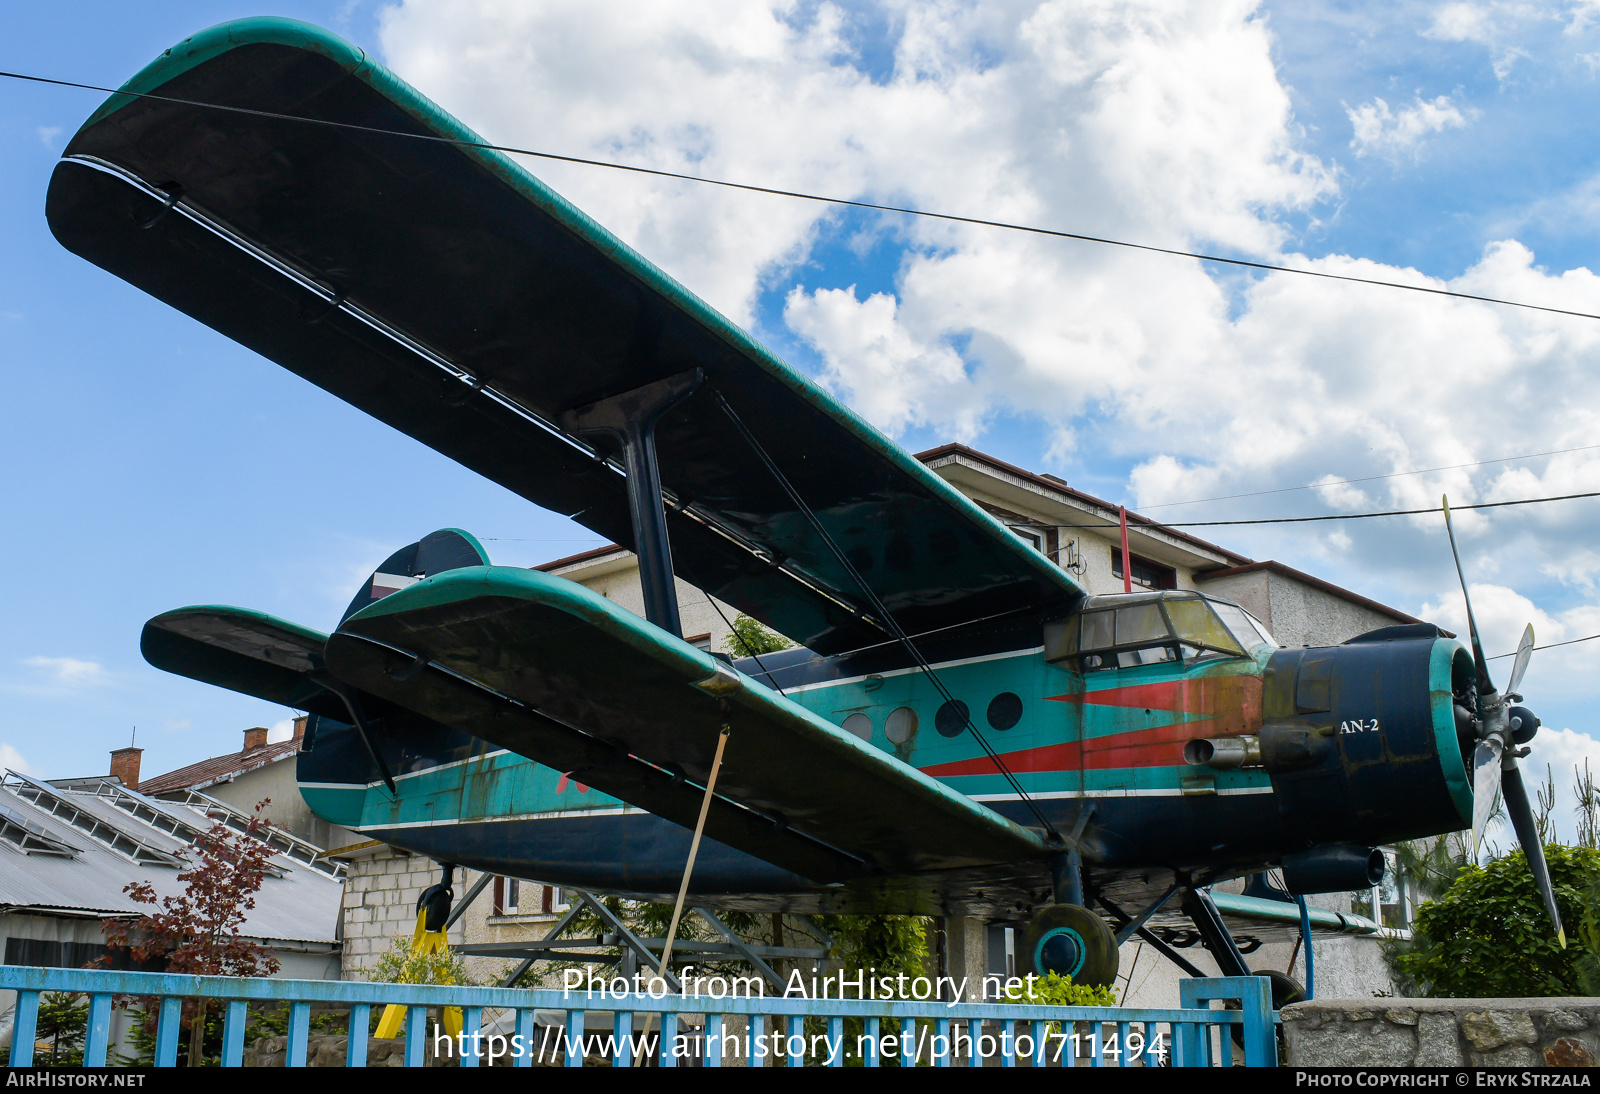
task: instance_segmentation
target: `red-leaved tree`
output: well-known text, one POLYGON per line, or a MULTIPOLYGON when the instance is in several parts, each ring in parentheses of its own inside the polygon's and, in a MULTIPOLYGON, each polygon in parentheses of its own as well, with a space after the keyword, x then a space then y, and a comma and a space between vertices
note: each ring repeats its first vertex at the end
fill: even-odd
MULTIPOLYGON (((159 897, 148 882, 132 882, 124 888, 133 901, 158 907, 135 920, 110 920, 103 925, 108 947, 127 951, 135 962, 164 961, 166 971, 187 974, 241 976, 271 975, 280 965, 263 946, 240 933, 266 876, 273 850, 258 837, 268 827, 262 812, 271 799, 260 801, 246 829, 238 832, 220 821, 178 855, 189 864, 175 877, 186 886, 182 894, 159 897)), ((207 1002, 204 998, 185 1003, 183 1015, 189 1030, 189 1066, 201 1066, 207 1002)))

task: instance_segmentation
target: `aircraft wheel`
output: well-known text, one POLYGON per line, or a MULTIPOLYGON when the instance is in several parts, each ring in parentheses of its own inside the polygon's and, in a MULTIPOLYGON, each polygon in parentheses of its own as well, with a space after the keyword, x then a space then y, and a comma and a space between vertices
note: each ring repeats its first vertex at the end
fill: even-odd
POLYGON ((1296 979, 1280 971, 1268 970, 1266 971, 1256 971, 1254 975, 1265 976, 1269 980, 1273 1009, 1278 1010, 1290 1004, 1305 1001, 1306 996, 1304 986, 1296 979))
POLYGON ((1102 918, 1085 907, 1065 904, 1047 907, 1034 917, 1023 932, 1018 957, 1021 974, 1044 975, 1051 972, 1071 978, 1073 983, 1097 987, 1112 986, 1118 970, 1119 954, 1114 934, 1102 918))
MULTIPOLYGON (((1272 1008, 1277 1011, 1290 1004, 1305 1001, 1305 988, 1297 979, 1277 970, 1252 970, 1253 975, 1265 977, 1269 980, 1272 1008)), ((1279 1060, 1286 1059, 1286 1043, 1281 1025, 1277 1029, 1279 1060)), ((1242 1047, 1244 1036, 1242 1026, 1233 1026, 1232 1037, 1235 1044, 1242 1047)), ((1229 1003, 1227 1009, 1239 1009, 1237 1003, 1229 1003)))

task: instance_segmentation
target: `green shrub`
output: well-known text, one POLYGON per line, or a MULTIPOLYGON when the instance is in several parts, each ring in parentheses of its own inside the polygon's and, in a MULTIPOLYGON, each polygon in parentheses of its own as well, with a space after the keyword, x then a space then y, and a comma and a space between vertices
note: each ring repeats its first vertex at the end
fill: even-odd
POLYGON ((1581 969, 1585 955, 1595 956, 1586 942, 1600 947, 1600 928, 1589 928, 1596 918, 1590 906, 1590 893, 1600 879, 1600 850, 1549 844, 1545 852, 1560 914, 1571 936, 1563 950, 1520 850, 1482 867, 1468 865, 1445 893, 1417 909, 1410 952, 1396 955, 1398 969, 1430 997, 1541 997, 1585 994, 1581 969))

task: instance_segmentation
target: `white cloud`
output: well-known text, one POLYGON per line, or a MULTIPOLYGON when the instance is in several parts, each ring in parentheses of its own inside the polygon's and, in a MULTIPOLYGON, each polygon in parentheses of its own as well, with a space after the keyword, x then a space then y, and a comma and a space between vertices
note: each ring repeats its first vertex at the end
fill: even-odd
POLYGON ((61 126, 37 126, 36 134, 45 147, 54 151, 57 146, 57 139, 63 130, 61 126))
POLYGON ((1550 814, 1560 838, 1570 841, 1576 837, 1576 797, 1575 790, 1585 766, 1596 780, 1600 780, 1600 742, 1586 734, 1569 729, 1546 726, 1541 727, 1530 744, 1531 754, 1520 762, 1530 795, 1553 780, 1555 789, 1554 804, 1550 814))
MULTIPOLYGON (((890 286, 816 265, 816 244, 832 231, 827 208, 596 171, 536 165, 556 188, 738 321, 748 322, 763 291, 784 300, 783 321, 822 357, 824 383, 891 434, 918 427, 974 440, 1014 416, 1037 423, 1062 474, 1132 464, 1126 490, 1136 504, 1253 494, 1206 507, 1206 517, 1272 516, 1366 507, 1411 508, 1569 492, 1563 484, 1600 481, 1600 452, 1476 468, 1475 461, 1591 444, 1600 428, 1600 325, 1588 320, 1274 272, 1227 282, 1193 261, 947 223, 886 218, 868 228, 900 253, 890 286), (1346 488, 1329 481, 1400 474, 1346 488), (1318 482, 1322 490, 1261 494, 1318 482)), ((1588 269, 1547 270, 1513 237, 1487 244, 1471 267, 1448 279, 1351 256, 1284 253, 1292 219, 1315 214, 1338 195, 1335 172, 1303 152, 1267 24, 1250 1, 1055 0, 1003 5, 885 3, 874 10, 891 26, 889 71, 857 68, 856 16, 837 8, 713 0, 592 6, 544 0, 414 0, 386 10, 382 43, 400 73, 494 139, 728 178, 1032 223, 1157 244, 1225 250, 1325 272, 1593 311, 1600 282, 1588 269)), ((1470 579, 1508 591, 1483 596, 1501 652, 1549 599, 1531 584, 1587 590, 1600 576, 1600 522, 1593 505, 1571 504, 1460 512, 1456 525, 1470 579)), ((1458 597, 1438 516, 1225 533, 1231 546, 1263 558, 1277 553, 1353 587, 1448 611, 1458 597)), ((1364 148, 1400 150, 1470 121, 1470 111, 1444 96, 1395 108, 1373 101, 1364 148)), ((1513 50, 1514 6, 1449 5, 1435 17, 1431 36, 1513 50)), ((1539 634, 1579 635, 1586 606, 1544 609, 1539 634)), ((1535 674, 1600 658, 1575 647, 1536 659, 1535 674)))
POLYGON ((8 743, 0 742, 0 769, 7 769, 29 775, 36 775, 37 771, 33 768, 16 748, 8 743))
POLYGON ((1349 511, 1371 506, 1370 500, 1364 490, 1351 483, 1341 480, 1330 474, 1318 480, 1316 484, 1319 495, 1331 508, 1349 511))
POLYGON ((33 669, 52 684, 70 688, 104 685, 110 682, 110 675, 99 663, 75 658, 34 656, 25 659, 23 663, 33 669))
POLYGON ((275 743, 288 740, 293 736, 294 719, 279 720, 271 725, 268 732, 268 742, 275 743))
POLYGON ((1475 3, 1462 1, 1442 4, 1435 12, 1432 24, 1424 32, 1425 36, 1446 41, 1472 41, 1484 44, 1494 44, 1499 33, 1494 11, 1501 5, 1475 3))
POLYGON ((1418 95, 1413 104, 1395 113, 1384 99, 1376 98, 1355 108, 1346 108, 1353 130, 1351 145, 1358 157, 1374 155, 1392 159, 1418 155, 1426 138, 1447 129, 1465 128, 1478 112, 1470 108, 1464 111, 1443 94, 1429 101, 1418 95))

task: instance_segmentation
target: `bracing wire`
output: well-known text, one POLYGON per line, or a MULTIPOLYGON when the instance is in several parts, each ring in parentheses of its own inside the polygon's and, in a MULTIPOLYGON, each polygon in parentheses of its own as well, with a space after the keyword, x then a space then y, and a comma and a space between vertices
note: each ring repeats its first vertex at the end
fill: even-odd
POLYGON ((1062 841, 1059 833, 972 720, 969 709, 963 702, 959 704, 918 648, 904 632, 872 587, 863 577, 742 419, 719 391, 712 387, 712 393, 731 422, 797 508, 880 617, 882 625, 905 650, 947 704, 964 711, 964 727, 977 741, 989 759, 1053 840, 1062 841))
POLYGON ((1268 272, 1286 273, 1328 280, 1375 286, 1588 319, 1600 319, 1600 314, 1468 293, 1424 285, 1261 262, 1011 222, 817 194, 706 177, 660 169, 424 133, 411 132, 202 101, 145 92, 128 91, 84 83, 0 70, 0 77, 55 86, 90 90, 109 94, 272 119, 530 157, 551 161, 616 170, 792 199, 998 229, 1185 258, 1268 272))

